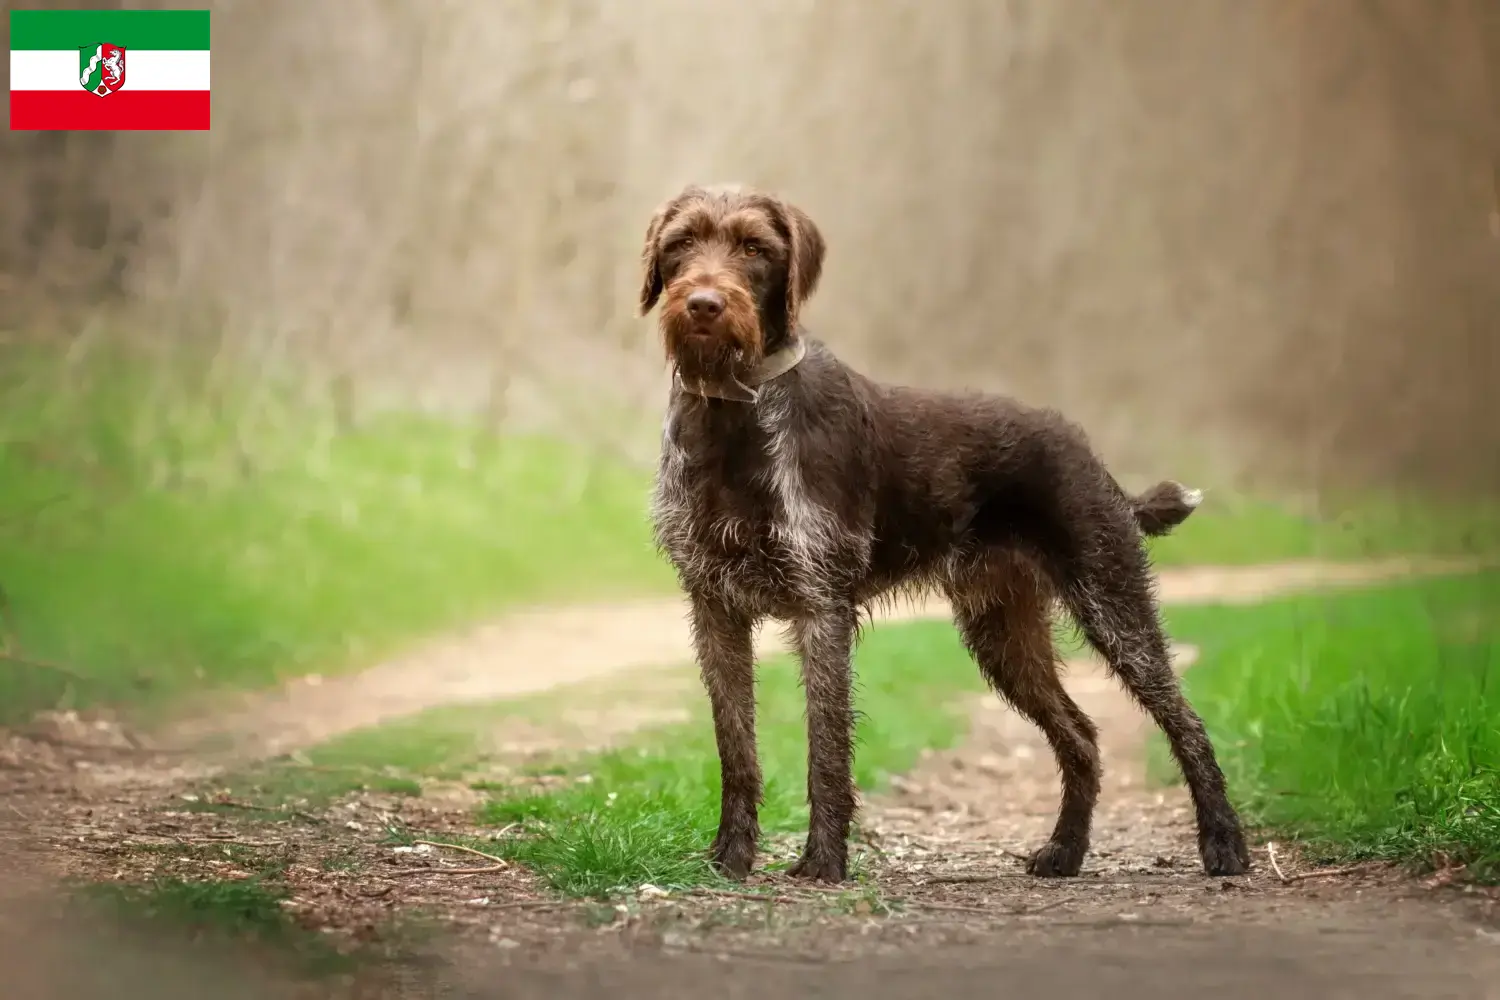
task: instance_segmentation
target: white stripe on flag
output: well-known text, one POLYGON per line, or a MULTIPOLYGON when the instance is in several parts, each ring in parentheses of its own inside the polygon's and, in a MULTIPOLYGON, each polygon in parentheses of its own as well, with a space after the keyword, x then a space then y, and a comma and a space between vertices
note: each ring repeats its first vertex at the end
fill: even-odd
MULTIPOLYGON (((210 89, 210 52, 206 50, 146 50, 126 49, 124 91, 189 91, 210 89)), ((58 91, 81 89, 79 55, 76 50, 11 50, 10 55, 10 86, 13 91, 37 90, 58 91)))

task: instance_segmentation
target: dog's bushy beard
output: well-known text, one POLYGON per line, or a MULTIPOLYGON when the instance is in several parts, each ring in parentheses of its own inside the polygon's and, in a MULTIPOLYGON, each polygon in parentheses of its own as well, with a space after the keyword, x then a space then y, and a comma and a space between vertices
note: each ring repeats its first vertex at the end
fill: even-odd
POLYGON ((732 287, 720 289, 726 300, 726 310, 706 335, 689 314, 686 306, 687 290, 668 295, 661 315, 661 326, 667 356, 685 382, 721 386, 743 378, 764 358, 762 329, 754 300, 746 290, 732 287))

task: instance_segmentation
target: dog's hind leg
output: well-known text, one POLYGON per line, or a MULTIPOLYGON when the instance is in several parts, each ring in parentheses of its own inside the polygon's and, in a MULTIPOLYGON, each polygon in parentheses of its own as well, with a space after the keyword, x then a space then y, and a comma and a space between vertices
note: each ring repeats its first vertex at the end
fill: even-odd
POLYGON ((1121 524, 1112 531, 1097 532, 1093 538, 1104 540, 1064 568, 1060 582, 1065 600, 1090 644, 1103 656, 1112 671, 1164 732, 1191 793, 1197 819, 1200 853, 1205 871, 1211 875, 1238 875, 1248 870, 1249 858, 1238 816, 1227 798, 1225 779, 1201 719, 1187 702, 1171 666, 1167 642, 1158 614, 1147 560, 1134 527, 1121 524))
POLYGON ((1040 728, 1053 750, 1062 776, 1062 797, 1057 822, 1049 841, 1028 858, 1027 871, 1037 876, 1072 876, 1078 874, 1089 846, 1091 823, 1100 788, 1101 770, 1095 725, 1064 689, 1053 641, 1046 593, 1028 573, 1008 574, 997 592, 985 587, 978 602, 963 593, 950 593, 960 634, 990 686, 1014 708, 1040 728))

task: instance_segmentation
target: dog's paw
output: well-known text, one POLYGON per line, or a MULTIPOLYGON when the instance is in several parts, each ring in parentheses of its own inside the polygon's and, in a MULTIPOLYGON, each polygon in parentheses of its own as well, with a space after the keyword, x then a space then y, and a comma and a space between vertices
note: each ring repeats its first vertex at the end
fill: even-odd
POLYGON ((757 853, 757 837, 752 833, 730 834, 721 833, 716 839, 710 850, 710 860, 719 871, 728 878, 739 881, 745 879, 753 868, 757 853))
POLYGON ((1250 857, 1242 832, 1237 828, 1230 828, 1205 835, 1200 841, 1200 853, 1205 873, 1210 876, 1222 877, 1242 875, 1249 871, 1250 857))
POLYGON ((794 878, 837 884, 844 882, 847 877, 847 864, 844 858, 832 857, 822 852, 805 852, 803 856, 788 869, 788 875, 794 878))
POLYGON ((1049 841, 1031 855, 1026 862, 1026 873, 1038 877, 1071 877, 1079 874, 1087 848, 1087 844, 1070 844, 1057 841, 1049 841))

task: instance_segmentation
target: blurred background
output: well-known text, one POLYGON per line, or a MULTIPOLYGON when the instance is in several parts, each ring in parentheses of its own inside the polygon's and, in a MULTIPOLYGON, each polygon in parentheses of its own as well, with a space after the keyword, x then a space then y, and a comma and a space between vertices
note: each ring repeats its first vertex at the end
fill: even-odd
POLYGON ((1500 475, 1494 383, 1499 305, 1500 8, 1483 0, 1238 0, 1107 2, 770 0, 752 5, 702 0, 425 2, 243 0, 213 4, 214 126, 209 134, 12 134, 3 141, 0 324, 11 341, 37 340, 85 354, 116 338, 144 351, 291 374, 332 397, 342 386, 354 410, 418 405, 548 429, 649 461, 655 437, 621 414, 654 416, 664 379, 653 330, 630 311, 638 245, 651 209, 686 182, 732 180, 773 188, 806 207, 831 241, 826 282, 808 322, 851 361, 882 377, 939 386, 980 385, 1063 407, 1083 421, 1115 460, 1150 476, 1193 460, 1213 479, 1271 490, 1337 484, 1490 487, 1500 475))

